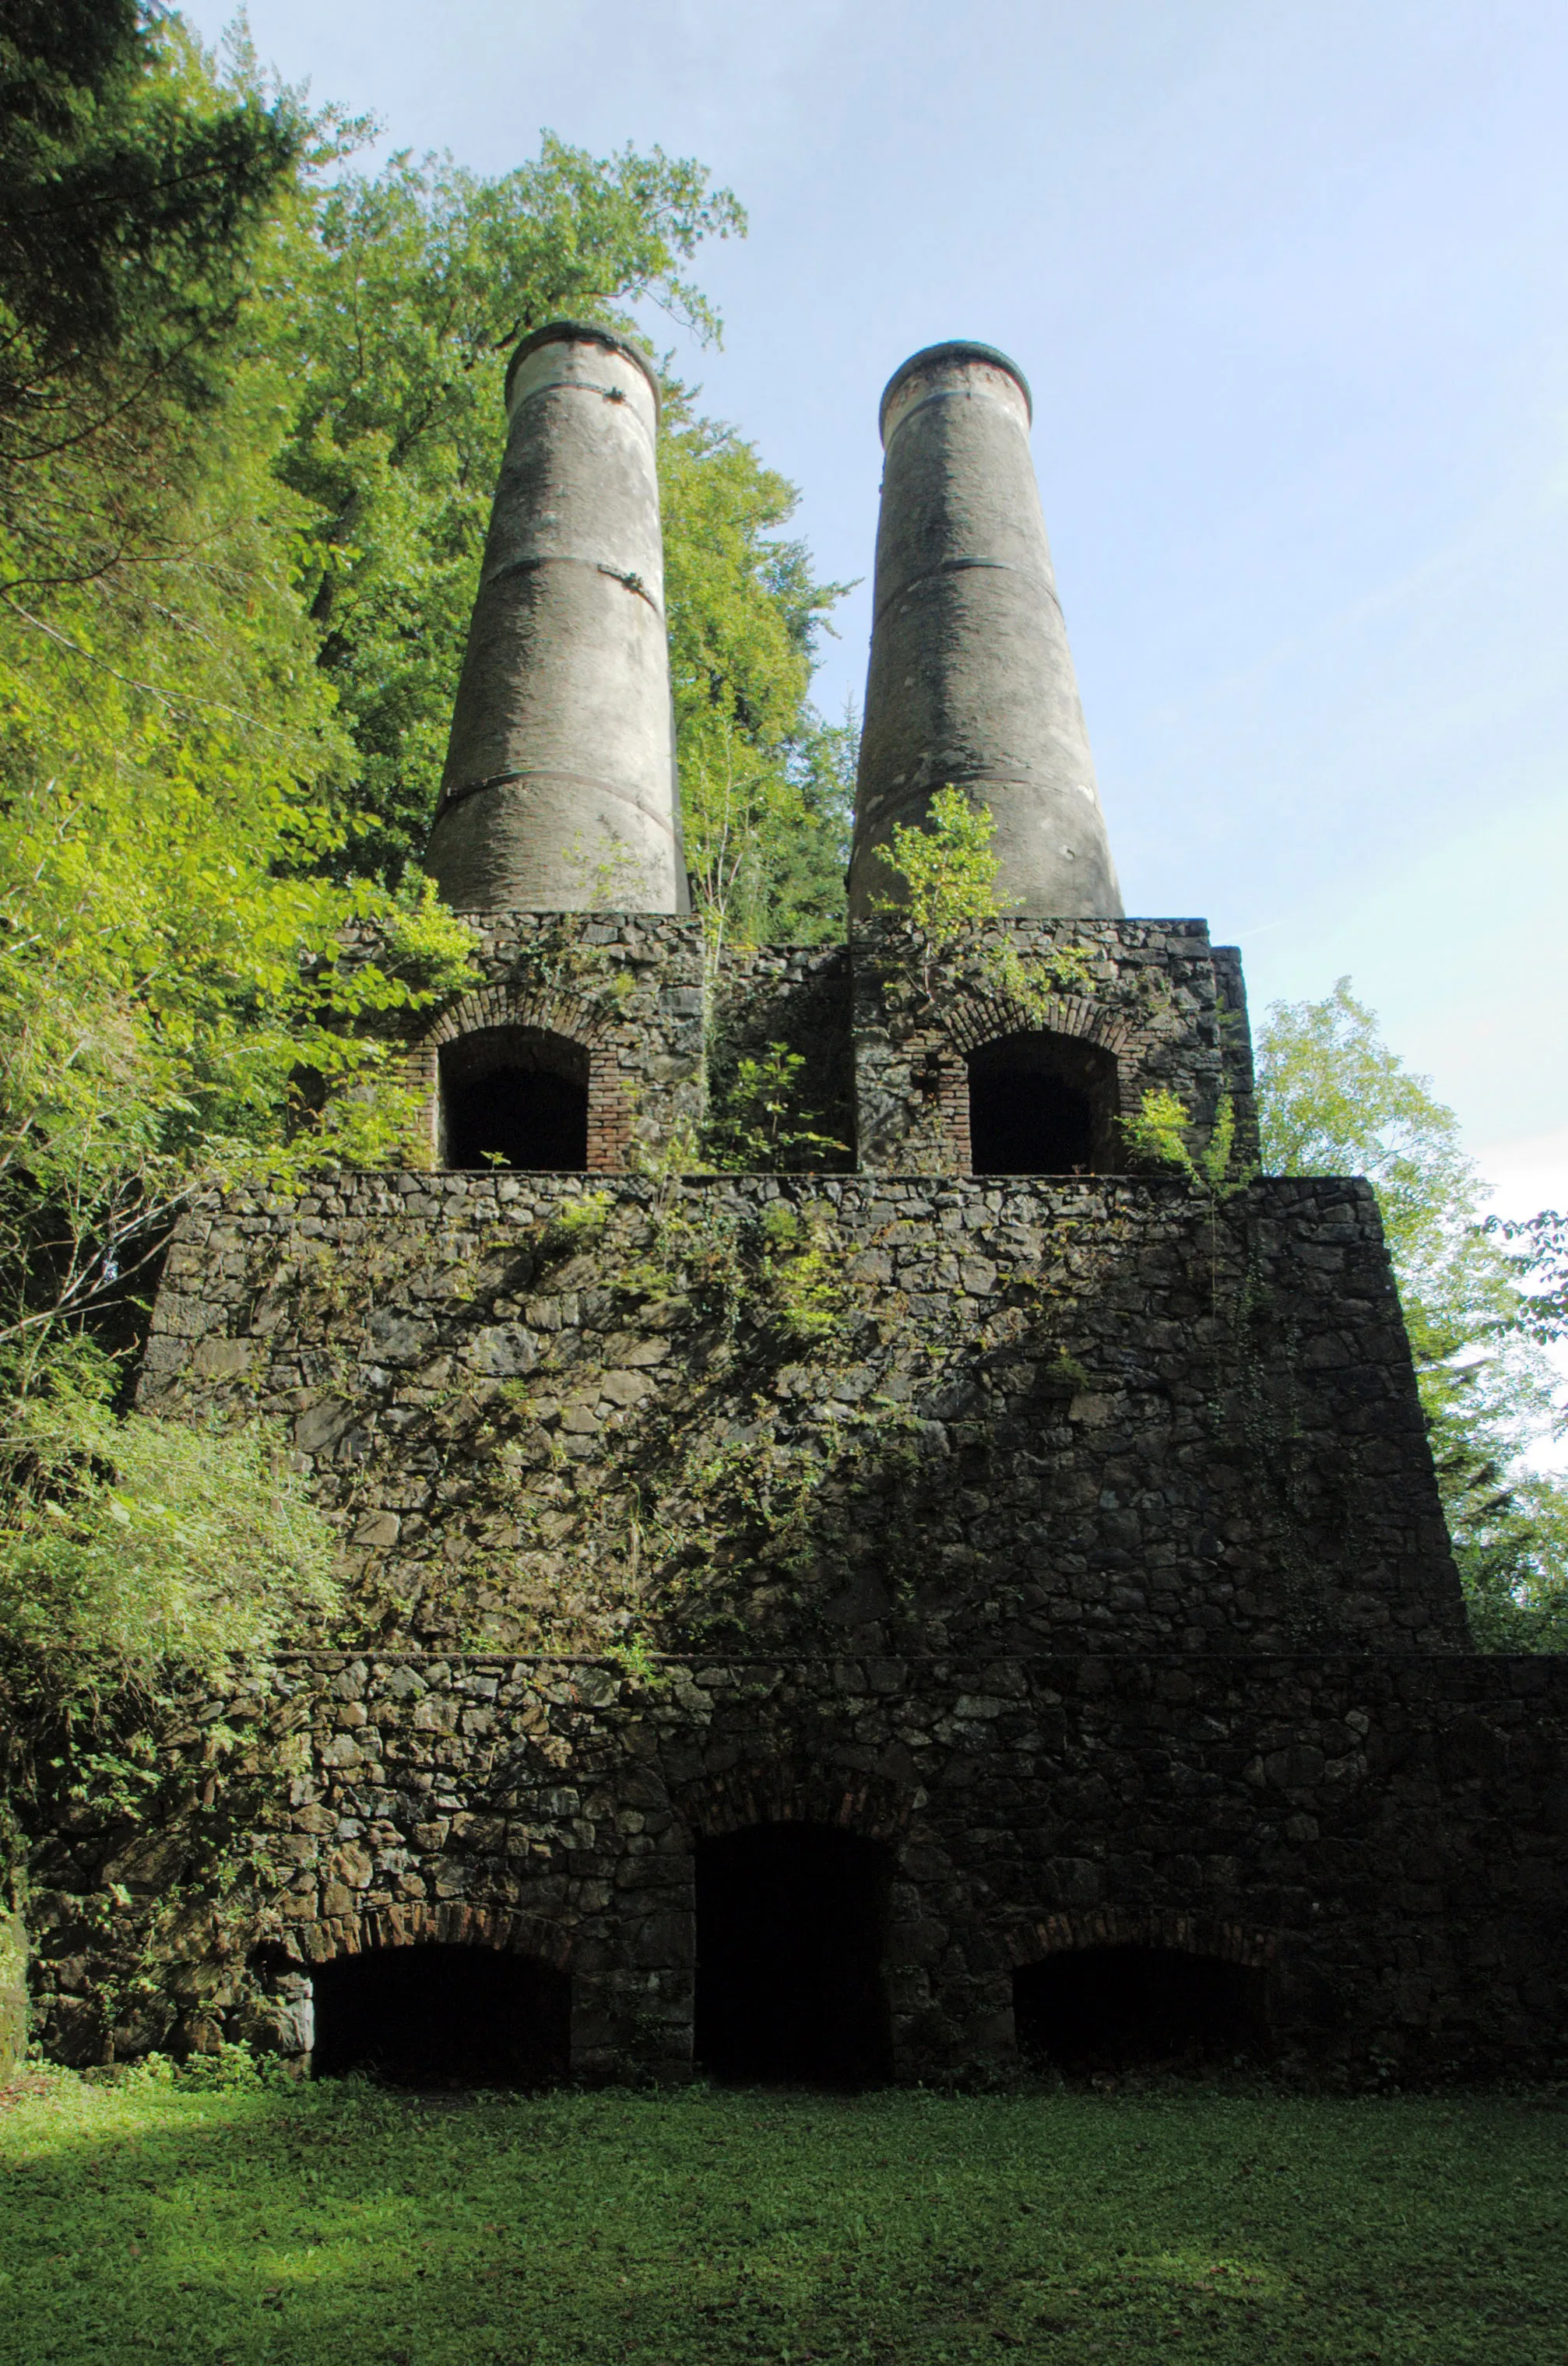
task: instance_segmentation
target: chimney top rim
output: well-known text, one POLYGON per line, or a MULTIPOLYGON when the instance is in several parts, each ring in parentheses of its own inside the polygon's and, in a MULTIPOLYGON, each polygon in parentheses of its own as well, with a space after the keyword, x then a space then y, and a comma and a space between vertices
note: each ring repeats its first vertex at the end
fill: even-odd
POLYGON ((945 341, 922 349, 910 355, 892 376, 883 392, 878 411, 879 431, 886 440, 887 411, 896 394, 910 377, 944 363, 980 362, 1000 368, 1012 377, 1023 395, 1029 420, 1032 425, 1032 398, 1029 383, 1019 365, 999 349, 982 342, 960 339, 945 341))
POLYGON ((508 408, 515 373, 525 356, 552 343, 589 343, 617 353, 633 362, 643 373, 653 395, 656 417, 662 400, 660 381, 649 356, 627 337, 604 325, 564 317, 547 322, 522 340, 513 352, 507 366, 502 398, 508 408))

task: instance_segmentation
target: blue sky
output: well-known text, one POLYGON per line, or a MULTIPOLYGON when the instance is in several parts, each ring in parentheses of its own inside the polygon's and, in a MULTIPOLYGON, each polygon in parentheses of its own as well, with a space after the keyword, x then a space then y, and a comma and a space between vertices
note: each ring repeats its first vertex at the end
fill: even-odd
MULTIPOLYGON (((287 76, 379 115, 390 141, 498 172, 533 153, 542 125, 599 152, 629 141, 700 157, 749 207, 750 238, 709 251, 697 269, 727 321, 721 354, 677 348, 677 366, 802 490, 798 524, 828 577, 868 577, 874 535, 879 389, 908 351, 953 334, 999 344, 1032 380, 1037 465, 1112 839, 1131 911, 1208 916, 1218 938, 1242 942, 1253 1004, 1324 992, 1348 970, 1403 1054, 1432 1076, 1508 1206, 1568 1205, 1568 13, 1558 0, 795 0, 788 9, 733 0, 252 0, 256 45, 287 76)), ((865 586, 842 607, 818 693, 830 712, 864 682, 865 586)), ((231 11, 199 0, 186 14, 210 39, 231 11)))

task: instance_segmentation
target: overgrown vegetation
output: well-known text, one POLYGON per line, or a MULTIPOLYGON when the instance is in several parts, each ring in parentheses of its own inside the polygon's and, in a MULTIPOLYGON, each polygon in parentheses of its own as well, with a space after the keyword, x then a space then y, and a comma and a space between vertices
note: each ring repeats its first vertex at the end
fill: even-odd
POLYGON ((1235 1121, 1234 1102, 1222 1095, 1207 1141, 1193 1144, 1191 1113, 1179 1097, 1168 1087, 1145 1090, 1135 1117, 1122 1121, 1122 1132, 1131 1151, 1152 1163, 1175 1168, 1215 1207, 1245 1187, 1249 1175, 1235 1164, 1235 1121))
POLYGON ((192 1678, 228 1686, 233 1654, 266 1655, 299 1617, 328 1614, 338 1603, 333 1533, 288 1474, 286 1441, 271 1425, 171 1425, 112 1409, 113 1367, 84 1342, 73 1353, 50 1359, 44 1382, 6 1404, 0 1444, 7 1482, 0 1552, 0 1796, 18 1800, 33 1790, 39 1752, 51 1752, 50 1789, 75 1806, 121 1799, 130 1768, 109 1736, 129 1707, 138 1721, 167 1705, 171 1687, 192 1678))
MULTIPOLYGON (((121 1403, 164 1245, 177 1214, 209 1184, 288 1189, 320 1166, 395 1157, 411 1115, 389 1056, 416 1014, 468 982, 468 941, 418 876, 504 432, 502 377, 517 338, 563 311, 627 328, 645 297, 707 339, 719 323, 687 267, 702 240, 743 232, 740 207, 694 162, 629 150, 598 159, 545 134, 536 158, 491 179, 405 153, 366 174, 352 160, 375 126, 268 82, 241 27, 220 61, 152 0, 9 9, 0 40, 0 1707, 31 1733, 145 1696, 201 1664, 218 1628, 243 1644, 307 1628, 326 1605, 322 1537, 262 1432, 164 1434, 121 1403), (158 1538, 159 1560, 108 1546, 158 1538)), ((674 682, 688 787, 687 836, 712 935, 835 932, 853 728, 827 729, 807 705, 813 641, 836 596, 785 535, 794 490, 676 386, 665 406, 662 445, 674 682)))
POLYGON ((998 859, 994 850, 995 816, 950 783, 934 793, 921 825, 896 825, 883 863, 899 884, 875 896, 873 909, 908 932, 909 967, 929 997, 935 963, 966 954, 976 961, 983 983, 994 997, 1017 1006, 1028 1021, 1043 1025, 1055 995, 1091 989, 1094 976, 1093 956, 1084 946, 1060 945, 1034 952, 1027 963, 1010 940, 998 942, 985 933, 986 923, 1006 916, 998 890, 998 859))
POLYGON ((875 2366, 977 2366, 1009 2351, 1077 2366, 1116 2359, 1190 2366, 1353 2365, 1559 2366, 1568 2287, 1559 2222, 1568 2122, 1555 2096, 1314 2101, 1238 2091, 950 2099, 907 2091, 851 2099, 747 2091, 419 2099, 345 2082, 288 2090, 217 2064, 177 2078, 155 2062, 98 2086, 59 2073, 28 2081, 0 2114, 8 2205, 0 2227, 0 2360, 54 2366, 142 2353, 193 2366, 366 2358, 393 2366, 739 2366, 739 2360, 864 2360, 875 2366))
POLYGON ((701 1144, 705 1156, 719 1170, 744 1174, 827 1169, 851 1161, 849 1145, 821 1131, 808 1099, 810 1085, 806 1056, 775 1041, 754 1053, 739 1054, 723 1081, 723 1090, 715 1097, 701 1144))
POLYGON ((1543 1350, 1562 1335, 1561 1227, 1555 1216, 1514 1228, 1483 1221, 1485 1184, 1461 1148, 1458 1119, 1383 1042, 1375 1017, 1343 979, 1321 1001, 1273 1006, 1258 1037, 1260 1124, 1266 1169, 1278 1174, 1366 1174, 1375 1189, 1411 1339, 1445 1507, 1478 1639, 1495 1649, 1568 1648, 1568 1484, 1523 1459, 1562 1429, 1558 1379, 1543 1350))

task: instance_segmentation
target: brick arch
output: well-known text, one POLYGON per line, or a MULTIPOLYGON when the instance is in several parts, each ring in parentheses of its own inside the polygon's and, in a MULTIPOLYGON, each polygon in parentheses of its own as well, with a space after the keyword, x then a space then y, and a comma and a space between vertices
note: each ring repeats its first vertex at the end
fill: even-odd
POLYGON ((1001 1936, 1006 1962, 1019 1969, 1057 1954, 1107 1945, 1135 1945, 1168 1948, 1267 1971, 1274 1963, 1279 1944, 1276 1932, 1210 1917, 1175 1912, 1105 1907, 1058 1911, 1038 1921, 1015 1925, 1001 1936))
POLYGON ((1040 1005, 1026 1006, 1012 997, 970 993, 956 994, 950 1007, 947 1031, 953 1047, 964 1057, 987 1044, 1018 1033, 1050 1033, 1091 1042, 1117 1058, 1119 1072, 1132 1038, 1126 1020, 1092 997, 1066 995, 1054 996, 1040 1005))
POLYGON ((631 1142, 632 1111, 608 1044, 605 1019, 587 998, 565 987, 498 982, 477 988, 446 1008, 410 1049, 402 1063, 404 1081, 419 1098, 421 1144, 434 1159, 439 1137, 440 1053, 443 1047, 468 1035, 500 1028, 530 1028, 561 1037, 586 1052, 588 1063, 588 1172, 619 1171, 626 1166, 631 1142))
POLYGON ((845 1777, 802 1762, 784 1761, 737 1769, 682 1786, 671 1797, 694 1841, 716 1838, 759 1824, 807 1824, 847 1831, 867 1839, 897 1843, 906 1831, 915 1802, 913 1790, 873 1776, 845 1777))
MULTIPOLYGON (((1051 1036, 1089 1045, 1106 1054, 1112 1065, 1105 1116, 1112 1130, 1106 1151, 1115 1152, 1114 1120, 1129 1116, 1138 1106, 1139 1070, 1128 1022, 1092 997, 1056 995, 1037 1007, 1027 1007, 1012 997, 967 991, 955 995, 945 1017, 941 1037, 932 1046, 917 1080, 923 1094, 937 1104, 937 1121, 951 1160, 960 1172, 969 1172, 972 1165, 969 1060, 974 1053, 1017 1035, 1051 1036)), ((1118 1171, 1121 1160, 1111 1155, 1105 1171, 1118 1171)))
POLYGON ((413 1901, 314 1924, 305 1951, 310 1963, 321 1963, 344 1955, 423 1944, 457 1944, 529 1955, 564 1972, 570 1966, 572 1933, 558 1924, 525 1911, 451 1902, 434 1905, 413 1901))
POLYGON ((604 1036, 603 1021, 585 998, 569 990, 547 986, 497 983, 478 988, 446 1007, 421 1038, 418 1049, 429 1044, 434 1050, 464 1035, 497 1027, 533 1027, 560 1035, 592 1052, 604 1036))

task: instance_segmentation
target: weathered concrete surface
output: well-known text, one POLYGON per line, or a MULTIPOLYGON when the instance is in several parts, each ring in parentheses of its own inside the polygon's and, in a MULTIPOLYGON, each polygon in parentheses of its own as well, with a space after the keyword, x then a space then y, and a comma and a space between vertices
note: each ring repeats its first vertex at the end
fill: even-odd
POLYGON ((986 345, 949 343, 917 355, 895 375, 883 399, 882 429, 886 456, 876 555, 874 621, 851 872, 851 911, 858 918, 899 884, 880 856, 896 825, 922 822, 934 792, 951 782, 993 811, 1002 909, 1037 917, 1119 917, 1122 909, 1029 447, 1030 396, 1015 366, 986 345))
POLYGON ((427 862, 446 898, 460 910, 619 908, 667 914, 686 908, 685 876, 679 839, 655 442, 660 397, 650 366, 633 345, 603 329, 558 321, 530 335, 514 355, 508 379, 509 440, 494 504, 427 862))

